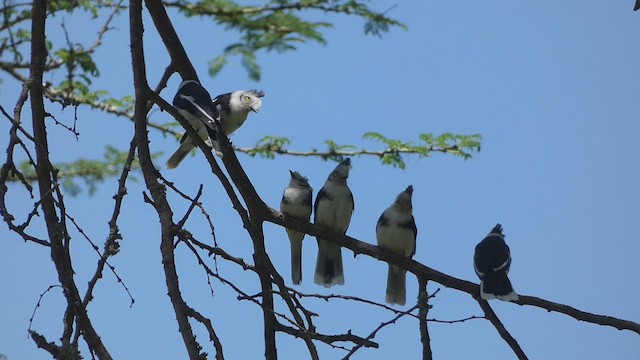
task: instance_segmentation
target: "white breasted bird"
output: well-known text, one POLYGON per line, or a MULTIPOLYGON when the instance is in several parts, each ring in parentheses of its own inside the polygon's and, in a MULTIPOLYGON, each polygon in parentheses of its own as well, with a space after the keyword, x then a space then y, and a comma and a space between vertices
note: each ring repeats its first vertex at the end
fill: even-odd
MULTIPOLYGON (((354 208, 353 196, 347 184, 347 180, 349 173, 350 159, 346 158, 332 171, 322 188, 317 195, 314 206, 314 223, 337 233, 344 234, 348 228, 354 208)), ((333 285, 344 285, 344 273, 340 246, 322 239, 317 238, 319 249, 315 269, 314 282, 327 288, 333 285)))
MULTIPOLYGON (((208 146, 213 146, 213 140, 217 138, 217 124, 218 113, 211 101, 211 98, 207 90, 194 80, 186 80, 181 83, 173 100, 173 105, 176 109, 189 123, 208 146)), ((195 146, 189 137, 186 132, 182 137, 180 146, 168 160, 165 165, 169 169, 175 168, 195 146)))
POLYGON ((505 301, 514 301, 518 300, 518 295, 514 290, 508 276, 511 260, 510 250, 508 246, 505 242, 501 224, 497 224, 483 240, 476 246, 474 256, 474 268, 476 273, 480 279, 480 295, 482 299, 497 299, 505 301))
MULTIPOLYGON (((207 90, 194 80, 185 80, 180 85, 173 101, 173 105, 181 115, 185 117, 203 139, 207 145, 214 148, 216 155, 222 156, 218 137, 219 133, 218 129, 219 123, 228 136, 239 128, 245 121, 250 111, 257 112, 262 104, 261 99, 264 95, 263 91, 252 90, 244 91, 237 91, 220 95, 212 100, 207 90)), ((195 145, 186 133, 182 137, 180 147, 174 152, 166 163, 168 169, 174 169, 195 146, 195 145)))
POLYGON ((239 90, 234 92, 218 95, 213 100, 213 104, 219 113, 222 126, 226 134, 230 135, 243 125, 247 118, 249 112, 257 113, 263 104, 261 99, 266 94, 261 90, 239 90))
MULTIPOLYGON (((312 211, 312 189, 308 182, 308 179, 297 172, 290 170, 291 179, 289 185, 284 191, 280 205, 280 211, 288 217, 309 221, 312 211)), ((290 241, 291 253, 291 275, 293 284, 297 285, 301 283, 302 279, 302 244, 305 233, 286 228, 287 234, 290 241)))
MULTIPOLYGON (((416 248, 416 243, 417 229, 414 218, 412 214, 412 199, 413 187, 409 186, 397 196, 393 204, 384 211, 377 222, 376 229, 377 244, 379 246, 406 257, 411 257, 415 254, 416 248)), ((405 305, 406 301, 406 270, 389 263, 387 279, 386 295, 385 299, 387 303, 392 304, 405 305)))

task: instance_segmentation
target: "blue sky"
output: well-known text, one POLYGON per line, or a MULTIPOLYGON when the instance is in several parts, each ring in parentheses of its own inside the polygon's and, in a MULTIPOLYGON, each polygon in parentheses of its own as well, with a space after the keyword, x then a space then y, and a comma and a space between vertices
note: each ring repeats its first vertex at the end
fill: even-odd
MULTIPOLYGON (((516 291, 590 311, 640 322, 640 259, 640 190, 638 95, 640 80, 639 13, 633 13, 630 1, 542 1, 531 4, 506 1, 474 2, 399 2, 389 14, 408 25, 409 31, 394 29, 382 38, 364 37, 360 19, 332 16, 335 26, 325 32, 328 45, 305 44, 292 54, 260 54, 263 77, 258 84, 248 79, 237 58, 214 79, 207 77, 207 63, 238 36, 208 22, 171 16, 195 67, 212 95, 242 88, 261 88, 267 93, 262 107, 231 139, 237 146, 251 146, 265 134, 290 137, 293 149, 323 148, 324 139, 375 149, 378 144, 360 138, 368 130, 409 141, 424 133, 483 134, 482 151, 468 161, 435 153, 431 158, 407 157, 407 170, 382 167, 375 158, 354 158, 349 182, 355 198, 355 212, 347 234, 374 244, 376 218, 409 183, 414 186, 414 214, 419 232, 415 259, 444 273, 477 282, 471 262, 474 247, 498 221, 503 225, 513 258, 510 276, 516 291)), ((124 238, 120 254, 111 261, 137 301, 130 309, 128 296, 109 272, 101 279, 89 309, 93 322, 115 359, 186 358, 165 288, 159 254, 159 229, 155 211, 142 201, 143 181, 130 182, 120 223, 124 238)), ((584 323, 536 308, 491 301, 494 310, 531 359, 635 359, 640 352, 638 334, 584 323)), ((48 359, 27 337, 28 323, 40 293, 58 282, 47 249, 20 240, 4 227, 0 243, 1 295, 0 352, 13 359, 48 359)), ((229 359, 262 357, 261 314, 257 306, 236 300, 236 294, 215 281, 212 297, 205 275, 187 250, 177 251, 182 293, 190 304, 212 319, 229 359)), ((195 195, 199 184, 205 184, 203 203, 212 216, 220 245, 251 262, 251 244, 226 196, 200 154, 186 159, 179 169, 162 173, 188 194, 195 195)), ((126 150, 134 127, 128 121, 79 109, 79 140, 60 128, 50 127, 53 162, 100 157, 107 143, 126 150)), ((458 324, 430 324, 435 359, 513 359, 514 355, 487 320, 474 320, 458 324)), ((264 201, 276 208, 292 168, 303 173, 317 192, 335 164, 311 158, 260 159, 240 155, 240 160, 264 201)), ((307 306, 321 315, 315 320, 320 332, 340 334, 350 330, 364 337, 394 314, 336 299, 328 303, 308 301, 307 306)), ((98 56, 102 76, 94 84, 117 95, 133 94, 126 17, 122 15, 98 56)), ((343 250, 346 284, 330 291, 383 302, 387 265, 343 250)), ((116 185, 110 180, 93 196, 66 197, 68 210, 96 244, 106 239, 116 185)), ((380 349, 361 350, 354 359, 417 359, 421 351, 417 321, 405 317, 376 336, 380 349)), ((472 297, 430 282, 430 291, 440 288, 429 317, 449 321, 482 314, 472 297)), ((58 288, 45 295, 32 327, 54 341, 60 335, 63 298, 58 288)), ((147 17, 145 35, 149 83, 156 83, 169 60, 147 17)), ((289 280, 288 243, 283 229, 266 224, 267 248, 281 274, 289 280)), ((77 284, 85 286, 98 259, 85 240, 76 235, 73 246, 77 284)), ((329 294, 311 281, 317 248, 314 238, 305 238, 302 292, 329 294)), ((256 278, 230 264, 218 263, 222 275, 243 285, 249 294, 260 291, 256 278)), ((282 359, 307 358, 304 344, 279 334, 278 347, 282 359)), ((10 209, 16 215, 28 212, 33 203, 22 189, 12 187, 9 196, 10 209)), ((151 150, 161 152, 159 168, 176 146, 175 141, 151 131, 151 150)), ((14 108, 18 86, 4 77, 0 89, 2 107, 14 108)), ((195 213, 186 225, 200 239, 211 242, 208 225, 195 213)), ((66 19, 77 40, 91 41, 94 31, 66 19)), ((322 358, 341 358, 344 352, 319 345, 322 358)), ((189 205, 171 193, 177 220, 189 205)), ((170 100, 181 79, 174 75, 164 98, 170 100)), ((416 297, 415 278, 408 276, 408 302, 416 297)), ((158 122, 170 121, 167 114, 155 111, 151 118, 158 122)), ((372 2, 373 9, 385 10, 395 2, 372 2)), ((69 108, 58 117, 70 123, 74 114, 69 108)), ((8 121, 1 121, 0 133, 7 134, 8 121)), ((62 17, 52 17, 49 26, 60 24, 62 17)), ((202 342, 206 334, 194 323, 202 342)))

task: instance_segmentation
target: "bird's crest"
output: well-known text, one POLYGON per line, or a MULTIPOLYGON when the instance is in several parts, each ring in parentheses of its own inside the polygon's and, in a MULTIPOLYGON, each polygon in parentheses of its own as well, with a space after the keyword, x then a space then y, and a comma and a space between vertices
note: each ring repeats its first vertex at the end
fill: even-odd
POLYGON ((265 96, 265 92, 262 90, 253 89, 251 90, 247 90, 246 92, 251 94, 259 98, 261 98, 265 96))
POLYGON ((490 232, 490 234, 497 234, 501 236, 504 236, 502 232, 502 226, 499 222, 490 232))
POLYGON ((299 172, 290 170, 289 169, 292 179, 294 179, 301 182, 309 184, 308 183, 308 178, 300 174, 299 172))
POLYGON ((352 166, 351 165, 351 159, 347 157, 347 158, 342 159, 340 163, 340 165, 352 166))

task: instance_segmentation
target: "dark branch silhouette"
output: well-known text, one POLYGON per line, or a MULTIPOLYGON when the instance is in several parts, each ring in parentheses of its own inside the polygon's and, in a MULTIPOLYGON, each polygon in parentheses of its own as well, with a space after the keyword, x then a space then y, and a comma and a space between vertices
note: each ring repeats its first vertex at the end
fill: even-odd
MULTIPOLYGON (((346 235, 335 234, 308 222, 285 216, 265 203, 242 167, 236 152, 256 155, 255 149, 234 148, 221 130, 222 159, 217 158, 189 124, 161 95, 171 77, 179 75, 183 79, 199 79, 165 9, 166 4, 158 0, 145 0, 146 7, 171 59, 154 90, 149 86, 145 64, 143 14, 143 0, 132 0, 129 4, 130 43, 135 99, 133 112, 91 99, 83 102, 101 111, 129 118, 134 122, 134 133, 117 185, 108 232, 101 251, 67 210, 60 184, 61 173, 50 162, 46 119, 78 136, 74 125, 70 126, 58 121, 45 109, 44 98, 64 106, 79 104, 72 91, 61 90, 43 83, 43 74, 50 69, 65 65, 49 63, 45 33, 47 1, 37 0, 32 5, 30 62, 0 63, 0 68, 24 84, 12 114, 0 107, 3 116, 11 123, 6 161, 0 170, 0 214, 10 230, 23 239, 49 251, 58 277, 59 285, 52 285, 40 295, 29 324, 29 333, 36 346, 45 350, 54 358, 62 358, 62 353, 80 356, 78 345, 81 338, 86 343, 92 358, 112 359, 108 349, 93 325, 87 309, 91 304, 95 290, 107 267, 128 294, 133 307, 134 298, 108 260, 119 253, 122 237, 117 223, 127 194, 126 183, 137 154, 146 189, 141 198, 156 211, 160 225, 159 250, 167 291, 189 359, 204 359, 206 355, 191 326, 200 326, 205 330, 218 360, 224 359, 224 348, 213 321, 186 301, 180 285, 180 273, 175 261, 176 248, 185 246, 206 275, 208 284, 213 294, 211 281, 234 290, 238 300, 261 308, 265 359, 278 359, 277 336, 283 334, 303 341, 311 359, 319 359, 317 344, 324 344, 344 352, 345 360, 364 348, 379 348, 375 337, 404 317, 416 321, 422 346, 422 359, 433 358, 428 321, 452 324, 475 319, 484 319, 490 322, 519 359, 527 359, 526 354, 495 313, 488 302, 479 298, 479 284, 447 275, 418 262, 346 235), (353 253, 399 266, 416 276, 419 297, 415 304, 404 310, 352 295, 324 295, 303 293, 287 285, 267 254, 264 232, 265 222, 292 229, 338 244, 353 253), (174 117, 184 128, 208 163, 212 176, 203 181, 220 182, 252 243, 252 257, 240 258, 217 244, 213 219, 200 202, 206 183, 201 184, 195 196, 190 196, 163 177, 152 161, 148 131, 151 127, 176 136, 179 132, 149 122, 149 114, 155 106, 174 117), (306 304, 310 298, 328 301, 348 301, 387 311, 389 316, 367 334, 355 334, 350 330, 330 334, 314 325, 314 319, 321 316, 306 304), (431 294, 427 292, 428 281, 465 293, 477 301, 484 315, 454 320, 429 319, 430 300, 440 289, 431 294), (62 318, 62 329, 59 343, 51 342, 32 328, 36 313, 47 292, 59 286, 67 302, 62 318), (97 254, 97 263, 82 297, 76 282, 70 247, 72 239, 69 229, 88 241, 97 254), (34 205, 19 222, 6 207, 7 183, 11 179, 28 191, 34 205), (218 272, 218 260, 252 274, 261 285, 258 293, 250 293, 218 272), (197 214, 196 208, 200 210, 209 227, 213 244, 190 233, 186 222, 197 214), (36 176, 26 176, 13 161, 15 150, 24 152, 36 176), (166 192, 176 192, 189 206, 184 213, 176 216, 166 192), (42 212, 47 232, 41 237, 32 236, 30 226, 42 212), (23 125, 19 115, 29 100, 32 134, 23 125), (23 74, 28 65, 29 77, 23 74), (213 256, 213 267, 208 261, 213 256)), ((521 294, 514 305, 532 306, 563 314, 584 322, 640 333, 640 323, 591 313, 562 304, 521 294)), ((398 148, 392 151, 344 150, 297 152, 279 148, 266 149, 276 154, 330 158, 345 154, 382 156, 415 153, 414 149, 398 148)), ((242 14, 299 10, 302 4, 293 3, 238 9, 242 14)), ((93 45, 86 50, 92 53, 99 46, 121 4, 116 4, 93 45)), ((455 145, 423 149, 456 154, 460 149, 455 145)), ((337 12, 334 8, 319 3, 308 8, 337 12)), ((17 47, 21 41, 14 40, 6 46, 17 47)), ((67 77, 72 78, 77 74, 69 67, 67 77)), ((170 3, 187 11, 184 4, 170 3)), ((68 47, 73 48, 72 42, 67 38, 68 47)), ((221 15, 230 10, 219 9, 221 15)))

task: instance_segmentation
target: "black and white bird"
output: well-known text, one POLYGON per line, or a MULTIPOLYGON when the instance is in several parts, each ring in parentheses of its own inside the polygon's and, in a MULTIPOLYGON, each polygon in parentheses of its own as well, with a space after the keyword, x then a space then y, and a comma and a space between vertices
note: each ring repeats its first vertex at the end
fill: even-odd
MULTIPOLYGON (((244 91, 237 91, 219 95, 212 100, 207 90, 194 80, 185 80, 180 85, 173 101, 173 105, 180 114, 188 120, 190 124, 198 133, 208 146, 212 147, 218 156, 222 156, 219 140, 219 131, 217 127, 221 125, 227 136, 236 131, 245 121, 250 111, 258 112, 262 104, 261 99, 264 95, 263 91, 252 90, 244 91)), ((195 146, 195 145, 186 132, 182 137, 180 146, 171 156, 166 163, 166 168, 171 169, 176 168, 195 146)))
POLYGON ((505 242, 501 224, 497 224, 490 232, 475 248, 474 261, 474 268, 476 273, 480 279, 480 295, 482 299, 497 299, 505 301, 514 301, 518 300, 518 295, 514 290, 508 276, 511 260, 510 250, 508 246, 505 242))
MULTIPOLYGON (((412 199, 413 187, 409 186, 397 196, 393 204, 384 211, 378 220, 376 228, 377 245, 405 257, 411 257, 415 255, 416 247, 417 228, 412 213, 412 199)), ((390 263, 388 269, 386 294, 385 299, 387 303, 392 304, 405 305, 406 301, 406 270, 391 264, 390 263)))
MULTIPOLYGON (((280 211, 288 217, 309 221, 312 211, 312 188, 309 184, 308 179, 297 172, 290 170, 291 179, 288 187, 284 190, 280 206, 280 211)), ((301 283, 302 279, 302 244, 305 233, 286 228, 287 234, 290 241, 291 255, 291 275, 293 284, 297 285, 301 283)))
MULTIPOLYGON (((314 223, 337 233, 344 234, 348 228, 354 208, 354 201, 353 196, 347 184, 347 180, 351 163, 349 158, 346 158, 332 171, 322 188, 317 195, 314 205, 314 223)), ((314 277, 314 282, 327 288, 333 285, 344 285, 344 273, 340 246, 318 237, 318 252, 314 277)))

